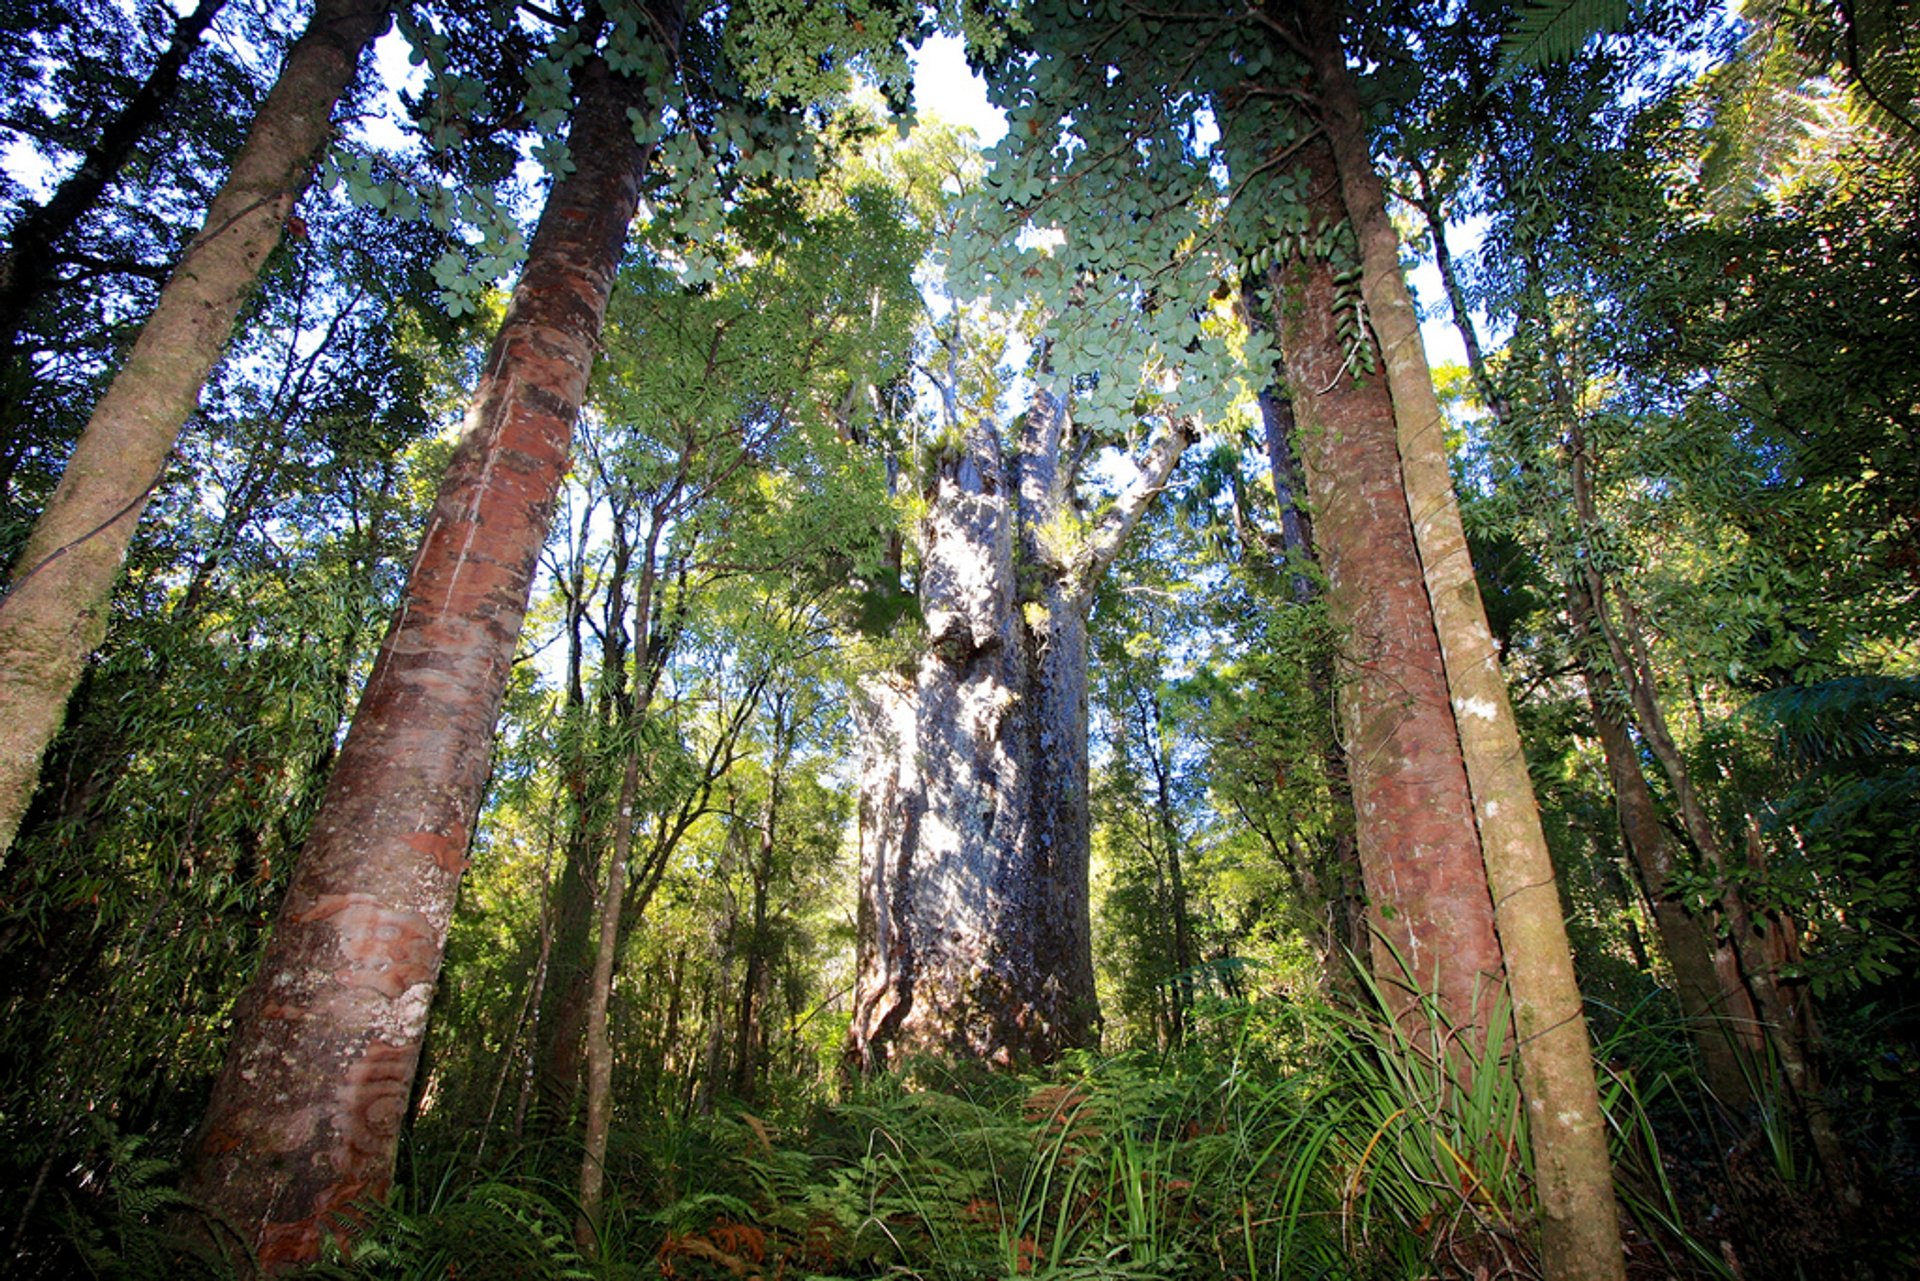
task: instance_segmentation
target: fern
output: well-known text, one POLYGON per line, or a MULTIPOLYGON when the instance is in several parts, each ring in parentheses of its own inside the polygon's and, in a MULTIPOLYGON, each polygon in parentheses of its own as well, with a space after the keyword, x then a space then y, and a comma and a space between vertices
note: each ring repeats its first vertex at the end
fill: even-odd
POLYGON ((182 1275, 186 1265, 164 1227, 166 1213, 189 1203, 170 1183, 177 1170, 173 1161, 145 1154, 146 1138, 140 1135, 122 1135, 112 1122, 95 1114, 88 1118, 99 1153, 98 1166, 106 1194, 104 1206, 90 1212, 71 1203, 55 1214, 69 1243, 94 1275, 134 1277, 182 1275))
POLYGON ((1740 717, 1773 734, 1776 754, 1787 764, 1818 766, 1882 756, 1903 746, 1911 751, 1920 735, 1920 679, 1873 675, 1859 675, 1771 690, 1748 702, 1740 717))
POLYGON ((1626 28, 1630 15, 1628 0, 1542 0, 1521 8, 1502 38, 1500 49, 1502 78, 1524 67, 1536 67, 1570 59, 1595 36, 1616 33, 1626 28))

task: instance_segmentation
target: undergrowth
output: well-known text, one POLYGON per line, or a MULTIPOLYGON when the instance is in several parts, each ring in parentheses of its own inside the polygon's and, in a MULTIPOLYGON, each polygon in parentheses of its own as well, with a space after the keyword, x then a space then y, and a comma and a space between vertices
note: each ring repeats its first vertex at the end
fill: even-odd
MULTIPOLYGON (((571 1185, 579 1149, 561 1142, 508 1149, 477 1169, 458 1142, 439 1142, 430 1127, 406 1154, 397 1191, 309 1276, 320 1278, 925 1278, 929 1281, 1106 1278, 1529 1278, 1539 1276, 1525 1118, 1502 1037, 1480 1048, 1429 1009, 1399 1020, 1302 1004, 1235 1014, 1181 1053, 1076 1057, 1045 1072, 1014 1077, 923 1065, 860 1087, 841 1103, 786 1115, 734 1111, 618 1132, 609 1159, 610 1207, 591 1252, 576 1246, 571 1185)), ((1605 1081, 1626 1202, 1637 1218, 1644 1276, 1714 1275, 1723 1271, 1713 1251, 1686 1238, 1683 1205, 1666 1179, 1642 1087, 1616 1073, 1605 1081)), ((170 1275, 143 1237, 122 1255, 98 1232, 89 1240, 89 1266, 99 1275, 170 1275)))

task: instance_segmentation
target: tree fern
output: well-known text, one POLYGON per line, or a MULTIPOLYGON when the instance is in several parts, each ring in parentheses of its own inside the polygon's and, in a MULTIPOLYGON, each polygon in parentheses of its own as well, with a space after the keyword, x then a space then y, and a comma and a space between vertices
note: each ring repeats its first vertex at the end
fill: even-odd
POLYGON ((1804 56, 1776 30, 1757 26, 1743 42, 1740 56, 1702 81, 1702 89, 1712 100, 1714 119, 1701 175, 1709 206, 1724 219, 1746 214, 1759 199, 1838 164, 1843 150, 1839 144, 1853 130, 1845 97, 1823 78, 1810 76, 1804 56))

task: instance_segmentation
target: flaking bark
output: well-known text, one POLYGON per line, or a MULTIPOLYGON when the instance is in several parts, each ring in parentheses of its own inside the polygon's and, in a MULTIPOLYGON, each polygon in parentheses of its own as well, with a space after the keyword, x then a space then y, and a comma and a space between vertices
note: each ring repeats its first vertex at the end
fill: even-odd
POLYGON ((235 1030, 189 1169, 186 1189, 273 1272, 310 1260, 359 1203, 386 1194, 458 883, 487 773, 491 739, 610 291, 637 199, 644 154, 633 138, 627 111, 645 108, 643 85, 612 74, 596 58, 576 73, 579 98, 569 139, 577 168, 555 183, 508 310, 489 354, 464 434, 445 475, 397 617, 385 640, 278 918, 262 967, 236 1009, 235 1030))
POLYGON ((1541 1212, 1543 1263, 1550 1278, 1619 1281, 1626 1276, 1603 1115, 1600 1109, 1588 1036, 1555 878, 1497 652, 1477 587, 1448 467, 1444 429, 1410 294, 1400 273, 1399 245, 1372 162, 1358 96, 1347 68, 1332 0, 1308 0, 1303 10, 1320 111, 1362 257, 1362 290, 1385 365, 1408 505, 1445 668, 1507 968, 1541 1212))

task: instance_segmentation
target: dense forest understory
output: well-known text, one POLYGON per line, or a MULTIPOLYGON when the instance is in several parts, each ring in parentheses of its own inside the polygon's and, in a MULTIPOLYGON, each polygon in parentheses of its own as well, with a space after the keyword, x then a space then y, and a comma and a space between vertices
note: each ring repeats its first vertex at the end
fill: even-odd
POLYGON ((18 0, 0 35, 0 1275, 23 1277, 1869 1279, 1920 1272, 1920 22, 1888 0, 1699 7, 1542 0, 1151 4, 1138 0, 856 0, 816 6, 688 0, 18 0), (973 125, 947 118, 972 83, 991 106, 973 125))

